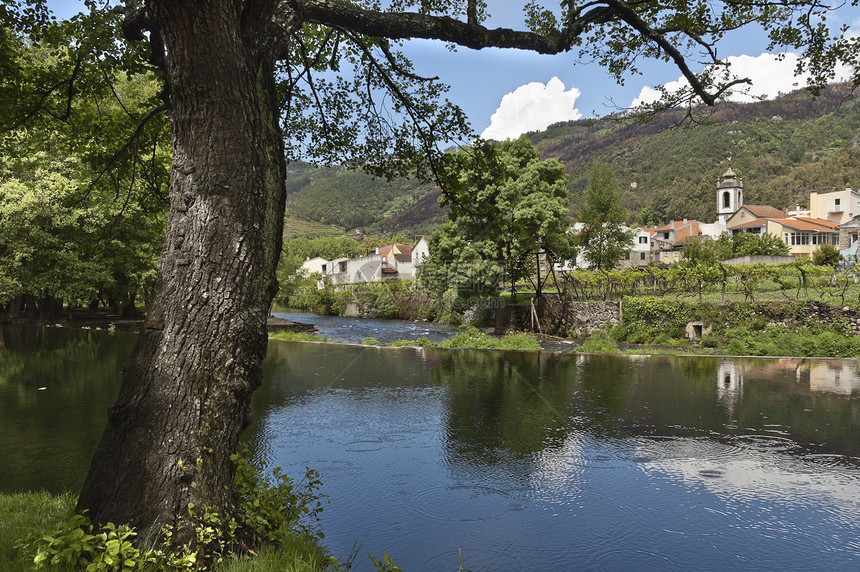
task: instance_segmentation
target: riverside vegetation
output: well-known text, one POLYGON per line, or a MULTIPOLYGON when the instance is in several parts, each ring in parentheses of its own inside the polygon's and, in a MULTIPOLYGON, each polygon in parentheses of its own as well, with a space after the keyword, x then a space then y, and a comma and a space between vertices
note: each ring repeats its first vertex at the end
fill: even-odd
MULTIPOLYGON (((548 295, 578 301, 602 301, 623 300, 622 320, 619 325, 581 347, 578 351, 594 351, 598 348, 611 349, 615 344, 647 346, 647 352, 670 351, 744 355, 860 357, 860 340, 857 335, 860 301, 860 266, 836 269, 826 259, 814 256, 813 260, 770 266, 762 264, 730 266, 715 262, 689 260, 672 266, 619 270, 578 270, 562 274, 548 295), (701 322, 706 331, 695 346, 686 338, 685 327, 690 322, 701 322), (831 308, 835 311, 822 318, 817 308, 831 308)), ((348 285, 336 289, 330 284, 317 291, 315 280, 305 279, 312 288, 301 288, 285 301, 291 305, 325 314, 342 315, 348 303, 353 302, 375 317, 426 320, 460 325, 471 314, 479 326, 489 318, 472 308, 482 300, 464 298, 452 289, 434 297, 423 291, 420 280, 348 285)), ((530 304, 529 294, 521 295, 516 303, 503 293, 504 305, 530 304)))

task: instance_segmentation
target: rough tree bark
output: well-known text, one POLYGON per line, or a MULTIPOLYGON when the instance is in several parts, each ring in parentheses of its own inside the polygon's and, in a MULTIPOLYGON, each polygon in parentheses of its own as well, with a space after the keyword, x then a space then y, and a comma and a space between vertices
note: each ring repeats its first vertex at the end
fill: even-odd
POLYGON ((251 420, 250 397, 261 381, 261 364, 266 348, 265 320, 276 289, 275 270, 281 243, 285 193, 285 162, 274 91, 272 59, 259 48, 259 37, 242 35, 240 3, 227 0, 192 2, 165 1, 149 3, 166 45, 173 142, 173 158, 168 227, 155 290, 142 334, 124 370, 121 389, 79 499, 78 510, 86 509, 94 522, 127 522, 138 528, 142 541, 183 512, 189 504, 222 508, 230 504, 232 469, 229 458, 237 449, 240 434, 251 420))

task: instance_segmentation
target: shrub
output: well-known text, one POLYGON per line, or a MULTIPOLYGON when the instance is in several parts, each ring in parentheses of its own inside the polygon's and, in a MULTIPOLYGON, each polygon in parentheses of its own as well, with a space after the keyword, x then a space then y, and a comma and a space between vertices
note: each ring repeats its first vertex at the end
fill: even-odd
POLYGON ((277 468, 272 472, 271 482, 264 477, 262 466, 251 461, 247 450, 231 457, 236 467, 233 485, 235 511, 233 515, 222 515, 207 509, 199 509, 191 503, 179 518, 181 527, 189 527, 193 533, 188 543, 176 543, 175 527, 168 525, 162 528, 159 544, 144 552, 131 543, 136 533, 130 526, 109 523, 96 530, 86 515, 71 514, 47 531, 33 533, 18 544, 31 555, 34 568, 65 566, 90 572, 117 572, 131 570, 210 570, 214 564, 223 563, 231 554, 254 553, 254 549, 264 545, 277 546, 295 536, 315 538, 317 543, 323 536, 319 528, 319 517, 324 497, 318 493, 320 485, 319 474, 309 468, 302 482, 296 483, 277 468))
POLYGON ((526 333, 510 334, 500 338, 488 335, 480 331, 473 327, 469 327, 465 332, 458 334, 439 344, 439 347, 452 348, 475 349, 520 350, 539 350, 540 346, 536 339, 531 335, 526 333))
POLYGON ((605 332, 601 331, 595 331, 575 351, 586 353, 616 353, 620 352, 613 338, 605 332))

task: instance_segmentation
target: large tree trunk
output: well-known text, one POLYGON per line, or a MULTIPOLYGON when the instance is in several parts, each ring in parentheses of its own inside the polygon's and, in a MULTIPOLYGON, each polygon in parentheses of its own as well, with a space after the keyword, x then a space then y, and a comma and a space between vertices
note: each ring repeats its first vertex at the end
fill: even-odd
POLYGON ((230 506, 232 469, 229 457, 236 451, 240 435, 251 419, 250 398, 261 381, 261 365, 266 349, 266 316, 276 290, 275 269, 281 244, 284 198, 285 167, 270 59, 260 54, 259 39, 242 35, 241 3, 225 0, 202 2, 150 1, 150 7, 161 28, 167 50, 173 144, 171 209, 158 277, 144 329, 125 368, 118 400, 109 410, 109 422, 93 460, 77 508, 87 509, 94 522, 129 523, 138 528, 141 542, 184 511, 189 503, 222 510, 230 506))

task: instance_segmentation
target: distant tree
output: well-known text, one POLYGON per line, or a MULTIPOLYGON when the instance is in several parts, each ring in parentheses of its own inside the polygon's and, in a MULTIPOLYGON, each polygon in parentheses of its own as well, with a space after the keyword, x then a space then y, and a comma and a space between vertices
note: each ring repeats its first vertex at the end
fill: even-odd
POLYGON ((685 246, 682 252, 684 258, 690 262, 712 264, 720 261, 739 256, 772 255, 783 256, 789 254, 789 249, 779 237, 770 233, 756 234, 741 232, 730 236, 724 233, 717 240, 706 240, 693 244, 685 246))
POLYGON ((424 274, 429 278, 431 270, 442 270, 434 276, 441 288, 455 287, 461 295, 492 294, 497 293, 503 278, 515 289, 516 281, 535 275, 537 255, 542 250, 552 258, 566 258, 572 255, 572 245, 569 237, 567 180, 563 166, 555 159, 541 160, 536 147, 523 135, 519 139, 498 144, 482 143, 451 156, 450 181, 441 202, 451 207, 449 219, 431 240, 430 251, 434 266, 428 267, 424 274))
POLYGON ((619 186, 609 166, 603 163, 595 162, 590 173, 584 202, 577 220, 585 225, 578 236, 578 245, 582 247, 586 259, 595 269, 612 269, 631 250, 633 233, 623 226, 627 214, 621 205, 619 186))
POLYGON ((705 239, 684 246, 682 250, 682 256, 685 261, 694 264, 714 264, 725 258, 732 257, 723 255, 731 252, 731 243, 727 240, 722 240, 725 235, 721 235, 719 239, 715 240, 705 239))

